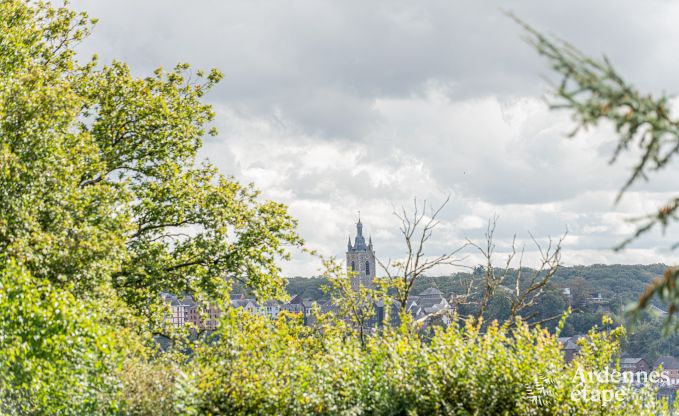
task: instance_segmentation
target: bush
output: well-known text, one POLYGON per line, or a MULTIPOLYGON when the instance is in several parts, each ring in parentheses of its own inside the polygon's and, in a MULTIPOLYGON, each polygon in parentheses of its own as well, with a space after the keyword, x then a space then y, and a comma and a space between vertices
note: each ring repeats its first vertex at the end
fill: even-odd
POLYGON ((0 369, 0 414, 17 415, 43 414, 76 415, 110 414, 116 410, 118 382, 114 375, 118 355, 111 347, 116 343, 113 332, 106 326, 101 324, 100 306, 77 298, 67 291, 55 288, 48 282, 31 276, 14 263, 8 263, 0 268, 0 369))
POLYGON ((190 365, 192 382, 197 390, 191 410, 195 414, 266 414, 289 415, 312 414, 337 415, 454 415, 480 414, 489 415, 564 414, 579 415, 602 414, 657 414, 663 409, 650 390, 638 390, 604 381, 582 379, 581 374, 606 370, 616 350, 621 329, 605 334, 594 333, 573 365, 565 365, 555 336, 542 329, 531 329, 522 322, 513 330, 492 323, 484 333, 472 324, 439 329, 430 344, 423 343, 416 333, 405 326, 370 337, 364 347, 342 327, 321 326, 312 330, 286 318, 271 322, 258 317, 232 312, 225 319, 214 344, 200 347, 190 365), (589 392, 620 392, 624 400, 581 400, 570 395, 585 390, 589 392))

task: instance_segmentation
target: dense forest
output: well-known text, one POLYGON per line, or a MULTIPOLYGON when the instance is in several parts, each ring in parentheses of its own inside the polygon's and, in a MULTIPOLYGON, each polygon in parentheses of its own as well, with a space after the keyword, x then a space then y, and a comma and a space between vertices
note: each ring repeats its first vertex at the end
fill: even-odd
MULTIPOLYGON (((560 267, 550 283, 552 289, 571 288, 575 303, 600 293, 617 313, 629 303, 637 300, 640 295, 653 279, 662 275, 668 266, 662 264, 642 265, 607 265, 597 264, 588 266, 582 266, 560 267)), ((462 287, 461 282, 465 282, 477 272, 438 276, 425 276, 413 284, 413 293, 416 294, 430 287, 434 287, 446 294, 461 293, 462 287)), ((329 295, 322 289, 327 283, 327 279, 320 277, 309 278, 301 277, 293 277, 288 279, 286 289, 291 296, 300 295, 304 298, 316 300, 327 299, 329 295)), ((511 287, 514 283, 511 272, 504 286, 511 287)))

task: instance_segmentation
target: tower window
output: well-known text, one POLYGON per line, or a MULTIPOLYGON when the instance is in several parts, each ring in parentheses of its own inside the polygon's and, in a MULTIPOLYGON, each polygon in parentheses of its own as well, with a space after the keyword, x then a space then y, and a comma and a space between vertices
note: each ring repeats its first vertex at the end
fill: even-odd
POLYGON ((370 264, 367 260, 365 264, 365 269, 366 275, 369 275, 370 273, 370 264))
POLYGON ((355 271, 355 263, 353 260, 351 263, 351 271, 355 271))

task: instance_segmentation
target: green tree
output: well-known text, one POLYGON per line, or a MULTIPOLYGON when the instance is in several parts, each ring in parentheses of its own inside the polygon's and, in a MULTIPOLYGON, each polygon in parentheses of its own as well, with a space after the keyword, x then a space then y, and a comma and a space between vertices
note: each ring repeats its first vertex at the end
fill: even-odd
POLYGON ((591 284, 584 278, 580 276, 574 278, 569 282, 572 300, 571 303, 574 308, 581 309, 585 307, 589 298, 592 296, 592 291, 591 284))
POLYGON ((102 65, 95 59, 83 63, 75 58, 74 46, 88 35, 94 20, 65 6, 30 0, 0 1, 0 265, 13 265, 0 271, 0 303, 3 316, 0 331, 2 373, 0 384, 2 412, 12 414, 132 414, 165 413, 173 407, 174 384, 187 357, 181 352, 192 346, 187 339, 179 340, 181 348, 160 355, 150 334, 165 331, 166 308, 160 297, 160 292, 190 293, 224 306, 232 282, 241 282, 260 297, 285 297, 284 284, 278 261, 289 256, 289 248, 303 244, 284 205, 261 199, 257 190, 220 174, 210 163, 196 164, 196 155, 214 115, 211 107, 203 102, 204 94, 222 78, 218 71, 193 71, 183 63, 168 71, 160 69, 146 78, 135 77, 123 62, 102 65), (145 385, 133 376, 158 375, 158 385, 145 385))
MULTIPOLYGON (((347 270, 346 266, 333 259, 324 259, 323 262, 328 286, 324 289, 331 294, 332 301, 337 307, 338 318, 347 319, 353 331, 357 334, 361 345, 365 345, 367 337, 371 330, 380 325, 376 320, 376 306, 378 302, 382 302, 386 315, 390 312, 391 300, 387 295, 388 283, 380 279, 374 279, 373 283, 376 288, 367 287, 360 285, 356 288, 352 288, 351 281, 358 273, 347 270)), ((390 322, 385 317, 386 325, 390 322)))
POLYGON ((0 102, 0 255, 21 262, 33 275, 80 294, 93 294, 105 286, 112 286, 123 299, 145 313, 152 310, 160 292, 197 293, 223 300, 231 281, 240 280, 261 297, 284 297, 284 284, 277 261, 289 255, 286 247, 302 244, 294 229, 296 224, 282 204, 260 200, 257 190, 220 174, 210 163, 196 164, 195 157, 214 111, 200 100, 222 76, 217 70, 190 72, 189 65, 181 64, 169 71, 158 69, 153 76, 138 79, 123 62, 102 66, 95 60, 82 64, 74 58, 73 46, 89 33, 92 21, 84 14, 38 2, 15 0, 0 3, 0 75, 2 88, 0 102))
POLYGON ((505 293, 501 292, 495 293, 488 303, 483 315, 485 320, 488 321, 496 320, 499 322, 505 322, 511 318, 512 302, 508 294, 505 293))

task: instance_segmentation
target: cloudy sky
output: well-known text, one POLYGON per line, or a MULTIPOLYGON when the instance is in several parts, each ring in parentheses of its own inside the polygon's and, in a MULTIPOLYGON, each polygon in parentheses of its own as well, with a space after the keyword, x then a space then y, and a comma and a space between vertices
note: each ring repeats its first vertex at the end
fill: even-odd
MULTIPOLYGON (((652 234, 621 253, 610 250, 635 228, 624 220, 649 211, 676 192, 679 170, 668 171, 628 193, 619 205, 614 205, 615 194, 627 178, 631 157, 614 166, 607 164, 615 137, 608 125, 567 140, 564 136, 573 128, 568 114, 548 111, 544 98, 549 79, 556 79, 547 66, 523 40, 521 29, 501 12, 511 11, 538 29, 566 39, 590 55, 607 55, 625 77, 645 91, 673 94, 679 91, 679 3, 666 1, 484 1, 432 0, 428 1, 306 0, 79 0, 72 5, 100 19, 93 35, 79 47, 82 55, 98 54, 103 61, 124 60, 138 75, 149 75, 155 68, 187 61, 197 68, 219 68, 226 76, 208 98, 217 111, 218 138, 209 138, 202 153, 224 172, 260 188, 266 197, 287 203, 300 224, 299 231, 311 247, 329 255, 342 256, 359 210, 367 233, 372 235, 379 258, 395 258, 404 253, 393 208, 423 198, 438 204, 451 197, 427 254, 434 255, 461 245, 465 238, 481 239, 489 217, 498 216, 497 244, 500 253, 506 249, 514 233, 531 257, 529 230, 539 241, 568 232, 563 255, 564 264, 675 262, 676 253, 669 251, 673 235, 652 234)), ((318 262, 300 254, 283 268, 288 275, 312 275, 318 273, 318 262)), ((469 249, 468 265, 479 260, 469 249)))

